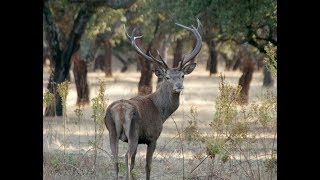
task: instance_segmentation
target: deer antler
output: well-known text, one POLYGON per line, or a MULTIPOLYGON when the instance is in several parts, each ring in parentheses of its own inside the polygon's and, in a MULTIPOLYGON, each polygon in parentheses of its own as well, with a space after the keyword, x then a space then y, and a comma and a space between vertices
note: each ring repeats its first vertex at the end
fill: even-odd
POLYGON ((202 45, 202 39, 199 31, 203 32, 202 31, 202 27, 201 23, 198 18, 197 21, 197 23, 198 25, 196 29, 193 25, 191 26, 192 28, 182 25, 178 23, 175 23, 175 24, 192 32, 195 36, 197 40, 196 46, 190 54, 183 55, 183 57, 180 63, 180 64, 179 68, 182 69, 184 65, 185 65, 191 60, 200 52, 202 45))
POLYGON ((124 24, 124 29, 127 37, 130 41, 133 47, 134 47, 138 54, 139 54, 149 61, 157 63, 157 64, 166 69, 168 69, 168 68, 167 64, 163 61, 161 56, 160 55, 161 60, 162 61, 160 61, 151 55, 150 50, 149 52, 150 56, 149 56, 144 53, 143 52, 137 45, 135 40, 138 39, 142 38, 144 36, 134 36, 135 32, 136 32, 137 28, 134 28, 132 32, 132 33, 131 37, 127 32, 125 25, 124 24))

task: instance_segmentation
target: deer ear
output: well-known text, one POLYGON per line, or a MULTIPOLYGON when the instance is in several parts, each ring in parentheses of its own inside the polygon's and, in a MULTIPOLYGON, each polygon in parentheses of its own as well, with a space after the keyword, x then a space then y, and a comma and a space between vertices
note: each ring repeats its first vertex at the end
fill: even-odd
POLYGON ((189 74, 195 69, 196 65, 196 63, 192 63, 190 64, 186 65, 188 66, 183 67, 182 72, 187 75, 188 74, 189 74))
POLYGON ((160 78, 164 78, 165 76, 165 70, 162 68, 158 66, 156 66, 155 69, 155 75, 160 78))

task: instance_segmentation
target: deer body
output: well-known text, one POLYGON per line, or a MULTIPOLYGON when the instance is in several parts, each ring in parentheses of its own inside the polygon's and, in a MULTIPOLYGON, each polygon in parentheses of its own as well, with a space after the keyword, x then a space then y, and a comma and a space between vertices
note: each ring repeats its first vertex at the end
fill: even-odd
MULTIPOLYGON (((164 79, 159 88, 154 93, 144 96, 137 96, 127 100, 122 99, 114 102, 108 106, 105 118, 105 123, 109 133, 111 151, 112 151, 116 175, 117 180, 119 171, 118 162, 118 143, 119 139, 124 142, 128 142, 129 146, 128 152, 126 153, 127 179, 131 179, 130 173, 134 166, 136 152, 138 144, 147 144, 146 167, 146 179, 150 180, 150 175, 152 159, 153 154, 156 147, 156 142, 162 132, 163 124, 170 115, 178 109, 179 105, 179 97, 183 87, 184 75, 190 74, 196 66, 196 62, 185 65, 200 52, 201 46, 201 37, 197 29, 193 27, 193 29, 189 28, 196 36, 198 44, 191 54, 187 55, 186 58, 182 60, 178 68, 169 68, 160 56, 161 61, 145 54, 136 46, 135 39, 140 38, 141 37, 134 37, 134 30, 132 36, 127 35, 139 54, 145 57, 146 59, 156 63, 155 74, 157 76, 164 79)), ((198 28, 200 23, 198 20, 198 28)), ((188 28, 182 25, 182 27, 188 28)))
POLYGON ((116 101, 109 105, 107 109, 106 118, 106 125, 109 132, 114 124, 117 132, 120 136, 118 137, 124 142, 128 142, 128 134, 124 131, 130 131, 130 126, 135 127, 135 132, 139 135, 138 144, 149 144, 152 142, 157 140, 162 130, 162 126, 165 121, 179 106, 179 93, 172 93, 170 89, 169 84, 165 81, 156 92, 146 96, 139 96, 132 98, 128 100, 120 100, 116 101))

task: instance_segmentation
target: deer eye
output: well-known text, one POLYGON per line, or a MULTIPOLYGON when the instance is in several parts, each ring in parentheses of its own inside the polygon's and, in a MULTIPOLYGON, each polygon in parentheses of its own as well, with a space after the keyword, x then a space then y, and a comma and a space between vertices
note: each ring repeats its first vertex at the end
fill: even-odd
POLYGON ((182 75, 182 78, 184 78, 184 75, 182 75))

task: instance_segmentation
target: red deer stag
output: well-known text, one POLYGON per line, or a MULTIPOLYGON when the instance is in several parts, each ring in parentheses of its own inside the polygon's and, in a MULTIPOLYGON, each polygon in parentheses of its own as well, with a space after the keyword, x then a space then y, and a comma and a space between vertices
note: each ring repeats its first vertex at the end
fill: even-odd
POLYGON ((152 157, 155 149, 157 140, 161 133, 165 121, 179 106, 179 96, 184 87, 183 86, 184 75, 190 74, 196 66, 196 63, 192 63, 186 64, 191 60, 200 52, 202 45, 202 39, 200 34, 201 24, 199 20, 197 20, 198 26, 196 29, 193 25, 191 28, 177 23, 175 24, 192 32, 196 38, 197 42, 195 47, 190 54, 184 55, 177 68, 169 68, 158 52, 161 60, 157 59, 149 53, 150 56, 146 55, 136 44, 135 40, 140 38, 143 36, 135 36, 135 28, 130 37, 126 30, 126 35, 131 42, 137 53, 143 56, 147 60, 155 63, 155 75, 160 78, 164 79, 159 88, 154 93, 144 96, 137 96, 127 100, 118 100, 109 105, 106 112, 105 123, 109 133, 111 151, 112 151, 115 168, 115 174, 117 180, 118 178, 119 169, 118 164, 118 139, 128 143, 129 147, 126 156, 126 167, 127 169, 126 178, 131 180, 131 172, 134 166, 136 152, 138 144, 147 144, 146 167, 145 165, 146 175, 146 179, 149 180, 150 176, 152 157))

